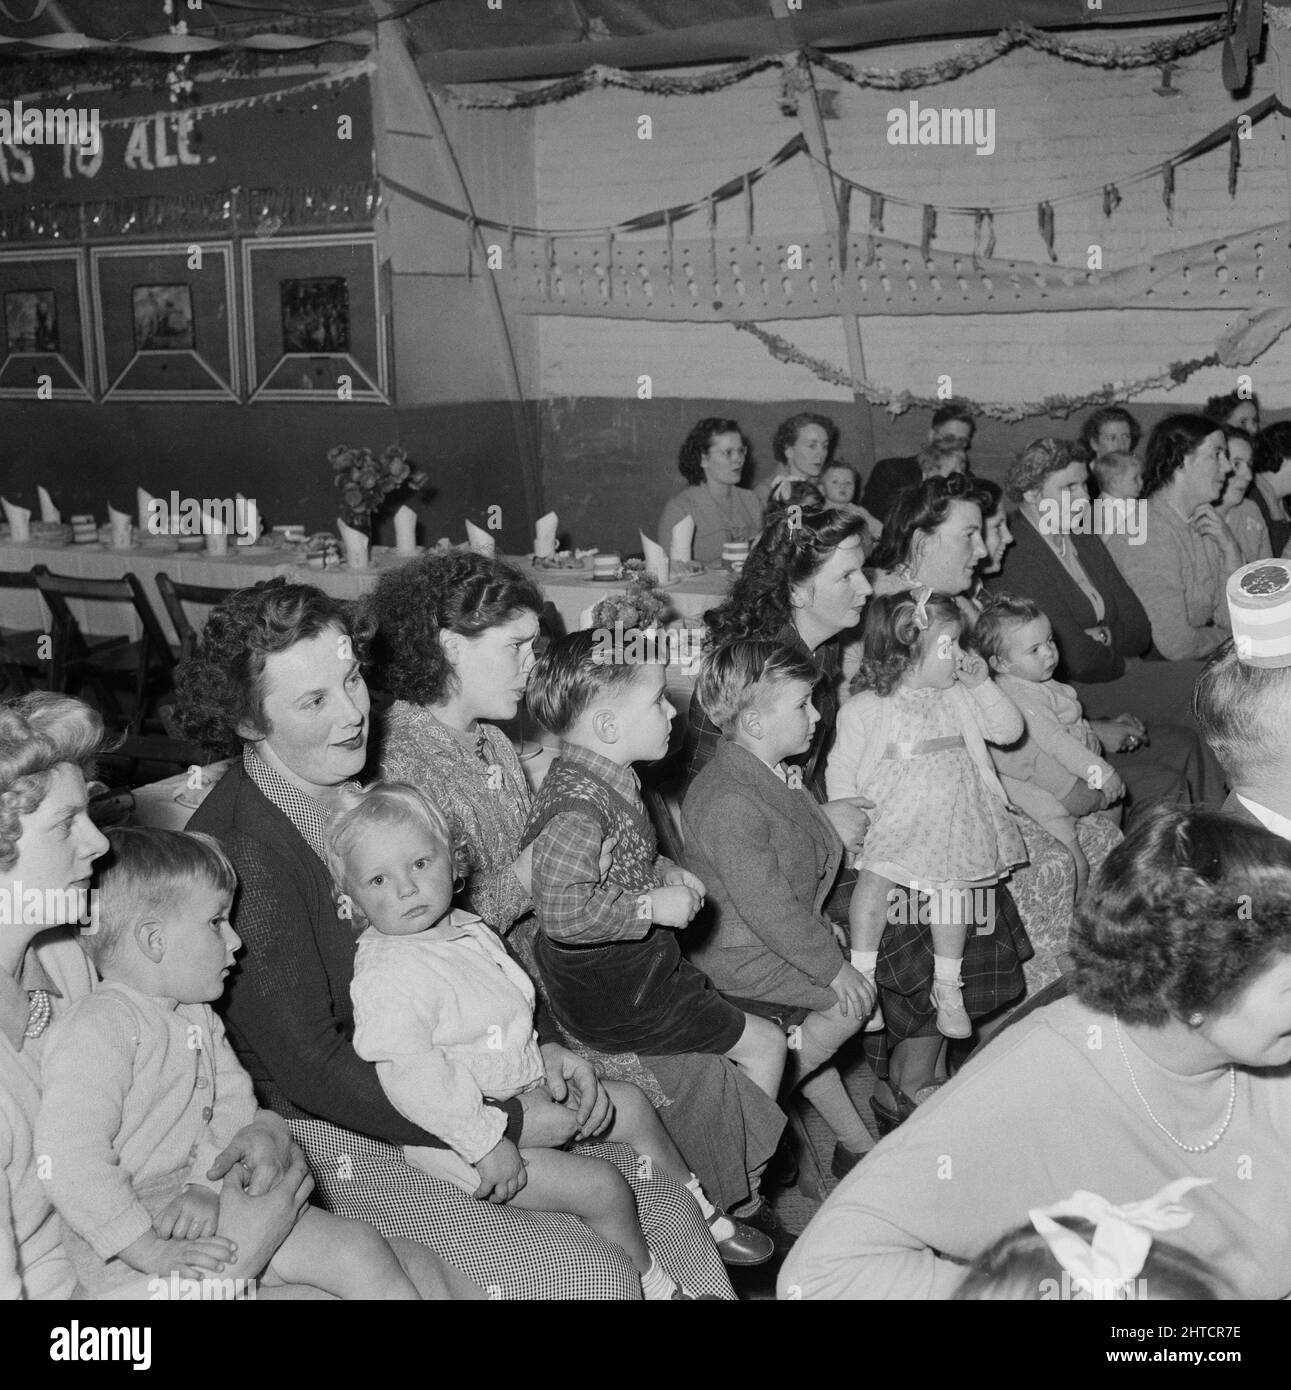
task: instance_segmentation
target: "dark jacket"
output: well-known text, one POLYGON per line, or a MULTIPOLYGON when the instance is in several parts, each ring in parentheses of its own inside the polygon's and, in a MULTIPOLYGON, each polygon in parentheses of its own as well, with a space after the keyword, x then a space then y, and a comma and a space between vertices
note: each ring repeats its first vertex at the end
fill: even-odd
MULTIPOLYGON (((232 922, 244 944, 221 1006, 231 1044, 251 1076, 261 1103, 289 1117, 303 1113, 390 1144, 447 1147, 439 1140, 405 1118, 384 1095, 374 1065, 359 1058, 352 1046, 354 1019, 350 993, 357 939, 352 923, 338 918, 331 879, 324 865, 286 815, 267 799, 237 761, 213 788, 186 826, 219 838, 240 878, 232 922)), ((508 1138, 519 1132, 520 1103, 503 1103, 509 1122, 508 1138)))
POLYGON ((1069 537, 1091 582, 1102 596, 1106 611, 1102 621, 1111 630, 1112 642, 1110 648, 1089 637, 1085 630, 1099 623, 1089 599, 1029 520, 1019 511, 1009 517, 1015 543, 1006 553, 1000 573, 987 579, 987 588, 994 592, 1006 592, 1032 599, 1050 620, 1061 658, 1057 678, 1065 682, 1101 683, 1119 679, 1125 672, 1127 658, 1146 656, 1153 643, 1147 614, 1098 536, 1077 534, 1069 537))
POLYGON ((918 485, 923 478, 917 456, 884 458, 877 462, 866 483, 860 502, 873 515, 881 521, 886 522, 901 491, 918 485))
POLYGON ((843 961, 842 953, 821 911, 843 859, 843 844, 809 792, 789 787, 749 751, 723 738, 712 759, 688 789, 682 807, 687 867, 705 883, 713 925, 689 953, 723 992, 743 998, 820 1010, 837 1002, 830 985, 843 961))

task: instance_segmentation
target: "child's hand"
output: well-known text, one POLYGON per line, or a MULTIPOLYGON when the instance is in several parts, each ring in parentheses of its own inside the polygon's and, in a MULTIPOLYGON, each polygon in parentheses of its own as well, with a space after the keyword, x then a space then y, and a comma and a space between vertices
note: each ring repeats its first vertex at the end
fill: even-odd
POLYGON ((193 1185, 186 1187, 153 1222, 156 1234, 163 1239, 195 1240, 215 1235, 219 1217, 219 1196, 214 1190, 193 1185))
POLYGON ((677 885, 655 887, 650 894, 652 920, 657 924, 677 928, 684 928, 690 923, 702 904, 702 899, 689 887, 677 885))
POLYGON ((1109 805, 1121 800, 1126 795, 1126 787, 1121 775, 1113 770, 1110 776, 1105 778, 1102 785, 1102 791, 1109 805))
POLYGON ((961 652, 955 659, 955 678, 969 689, 980 687, 988 678, 987 667, 981 656, 974 652, 961 652))
POLYGON ((662 879, 662 884, 666 886, 683 886, 689 888, 699 897, 701 906, 706 894, 706 888, 704 884, 697 876, 683 868, 675 868, 668 871, 662 879))
POLYGON ((617 846, 619 837, 614 833, 605 838, 602 844, 598 864, 598 884, 603 886, 609 874, 613 864, 613 853, 617 846))
POLYGON ((140 1272, 157 1275, 176 1273, 184 1277, 199 1278, 206 1273, 219 1273, 236 1258, 237 1247, 231 1240, 217 1236, 193 1240, 163 1239, 149 1232, 118 1253, 124 1262, 140 1272))
POLYGON ((474 1198, 500 1204, 510 1201, 527 1184, 527 1173, 523 1159, 516 1145, 504 1137, 474 1165, 481 1180, 480 1186, 473 1194, 474 1198))
POLYGON ((877 1001, 876 990, 871 981, 848 962, 844 962, 830 985, 839 1001, 841 1012, 846 1016, 849 1012, 858 1018, 865 1018, 871 1014, 877 1001))

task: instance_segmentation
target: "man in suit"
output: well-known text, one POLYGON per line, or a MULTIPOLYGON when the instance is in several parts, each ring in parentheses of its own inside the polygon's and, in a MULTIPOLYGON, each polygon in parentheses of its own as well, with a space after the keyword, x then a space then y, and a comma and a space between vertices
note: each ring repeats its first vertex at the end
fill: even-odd
POLYGON ((1194 694, 1194 708, 1204 736, 1225 772, 1231 791, 1221 810, 1251 823, 1260 824, 1284 838, 1291 839, 1291 640, 1282 666, 1254 665, 1238 657, 1236 642, 1230 641, 1216 651, 1198 679, 1194 694))
POLYGON ((934 412, 928 438, 928 447, 936 450, 936 455, 929 455, 927 469, 921 462, 922 455, 885 458, 877 462, 866 484, 860 504, 881 521, 886 521, 900 493, 907 488, 917 486, 929 470, 945 472, 959 469, 970 471, 966 458, 973 439, 975 424, 971 409, 961 402, 951 401, 934 412), (951 464, 957 454, 964 456, 960 462, 951 464))

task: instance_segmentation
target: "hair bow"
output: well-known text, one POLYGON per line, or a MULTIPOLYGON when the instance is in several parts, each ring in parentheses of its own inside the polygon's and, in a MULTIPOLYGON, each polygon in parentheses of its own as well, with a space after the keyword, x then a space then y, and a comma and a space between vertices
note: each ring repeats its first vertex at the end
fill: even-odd
POLYGON ((1062 1269, 1086 1287, 1093 1300, 1116 1300, 1126 1283, 1140 1274, 1151 1247, 1152 1233, 1182 1228, 1192 1222, 1193 1212, 1177 1200, 1194 1187, 1209 1184, 1214 1179, 1189 1177, 1175 1180, 1150 1198, 1117 1206, 1097 1194, 1082 1190, 1049 1207, 1033 1209, 1028 1214, 1034 1228, 1043 1237, 1062 1269), (1087 1243, 1080 1235, 1054 1219, 1066 1216, 1083 1218, 1095 1226, 1092 1241, 1087 1243))
POLYGON ((922 592, 916 599, 913 617, 915 627, 920 631, 925 631, 929 626, 929 618, 927 608, 928 602, 932 595, 933 591, 931 587, 925 587, 922 592))

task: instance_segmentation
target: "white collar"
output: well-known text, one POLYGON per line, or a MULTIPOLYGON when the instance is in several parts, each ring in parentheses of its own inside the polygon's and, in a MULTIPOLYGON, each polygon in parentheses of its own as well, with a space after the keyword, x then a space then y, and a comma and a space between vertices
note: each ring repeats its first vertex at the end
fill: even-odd
POLYGON ((1235 793, 1236 797, 1258 821, 1273 833, 1287 840, 1291 840, 1291 819, 1284 816, 1246 797, 1240 793, 1235 793))

